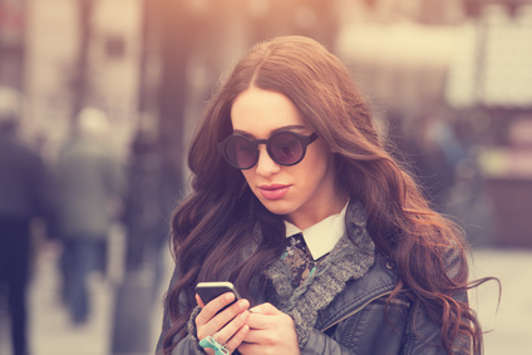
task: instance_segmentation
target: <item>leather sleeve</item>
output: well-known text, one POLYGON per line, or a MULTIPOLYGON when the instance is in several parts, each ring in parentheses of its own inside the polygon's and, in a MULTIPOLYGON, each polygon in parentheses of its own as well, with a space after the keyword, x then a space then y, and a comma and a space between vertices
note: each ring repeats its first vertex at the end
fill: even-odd
MULTIPOLYGON (((156 347, 156 354, 158 355, 162 355, 163 341, 165 333, 170 329, 170 317, 167 309, 166 302, 164 302, 163 320, 161 332, 158 339, 156 347)), ((177 267, 175 267, 169 285, 167 293, 170 290, 178 278, 179 276, 179 272, 177 267)))
MULTIPOLYGON (((174 355, 204 355, 206 354, 199 345, 195 337, 190 335, 187 335, 178 342, 174 348, 171 354, 174 355)), ((163 351, 162 348, 157 348, 156 355, 163 355, 163 351)))
MULTIPOLYGON (((407 324, 406 335, 406 340, 402 354, 407 355, 423 354, 430 355, 447 355, 441 340, 441 325, 429 318, 420 302, 415 302, 411 310, 407 324)), ((467 261, 461 257, 458 249, 450 248, 445 256, 447 267, 446 272, 451 278, 455 276, 462 263, 467 261)), ((452 347, 455 355, 472 355, 470 339, 463 336, 456 339, 452 347)), ((458 301, 468 303, 467 291, 463 290, 452 296, 458 301)))
POLYGON ((308 340, 304 347, 301 351, 301 355, 357 355, 346 347, 342 345, 337 342, 332 338, 321 332, 315 329, 313 329, 309 335, 308 340))
MULTIPOLYGON (((416 303, 413 307, 408 323, 406 333, 406 341, 403 350, 402 355, 415 355, 419 354, 430 355, 446 355, 448 354, 442 344, 441 337, 441 326, 430 319, 428 317, 420 304, 416 303)), ((462 337, 456 339, 453 345, 453 350, 455 355, 471 355, 470 342, 467 338, 462 337)), ((464 294, 458 295, 456 299, 468 299, 464 291, 464 294)))
POLYGON ((440 326, 428 318, 425 313, 420 304, 417 301, 413 306, 407 323, 406 336, 406 341, 404 345, 402 355, 413 355, 417 354, 432 355, 447 355, 441 341, 440 326))

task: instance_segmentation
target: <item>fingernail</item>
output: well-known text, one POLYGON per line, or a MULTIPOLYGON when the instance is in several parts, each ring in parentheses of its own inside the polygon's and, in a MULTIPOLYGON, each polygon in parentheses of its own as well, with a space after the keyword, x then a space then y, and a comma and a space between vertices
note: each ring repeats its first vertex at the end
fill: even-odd
POLYGON ((234 298, 235 297, 233 293, 228 293, 227 295, 226 293, 225 299, 228 301, 232 301, 234 298))
POLYGON ((243 307, 244 308, 248 306, 249 304, 247 300, 245 299, 243 299, 238 302, 239 307, 243 307))

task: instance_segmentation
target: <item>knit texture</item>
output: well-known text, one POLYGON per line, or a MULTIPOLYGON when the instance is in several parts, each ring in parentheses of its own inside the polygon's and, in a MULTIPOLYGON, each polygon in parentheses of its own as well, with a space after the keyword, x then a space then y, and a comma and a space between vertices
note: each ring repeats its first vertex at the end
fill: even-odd
POLYGON ((323 309, 330 304, 334 297, 344 289, 348 280, 360 278, 365 275, 374 262, 375 246, 366 229, 367 215, 361 203, 357 201, 351 201, 346 214, 346 233, 339 241, 332 251, 316 263, 316 271, 296 288, 292 286, 292 273, 288 265, 280 259, 275 262, 265 271, 265 275, 271 280, 275 293, 271 299, 281 311, 288 314, 293 318, 300 348, 304 347, 308 339, 309 334, 316 322, 319 310, 323 309))

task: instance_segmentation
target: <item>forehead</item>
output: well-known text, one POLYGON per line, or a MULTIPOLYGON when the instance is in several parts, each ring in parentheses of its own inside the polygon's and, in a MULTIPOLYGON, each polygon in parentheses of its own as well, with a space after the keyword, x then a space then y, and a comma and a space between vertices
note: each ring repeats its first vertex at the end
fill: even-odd
POLYGON ((292 101, 284 95, 274 91, 264 90, 256 88, 250 88, 238 95, 233 104, 231 110, 231 119, 234 130, 244 131, 258 137, 267 137, 273 130, 286 126, 300 125, 304 127, 305 123, 299 111, 292 101))

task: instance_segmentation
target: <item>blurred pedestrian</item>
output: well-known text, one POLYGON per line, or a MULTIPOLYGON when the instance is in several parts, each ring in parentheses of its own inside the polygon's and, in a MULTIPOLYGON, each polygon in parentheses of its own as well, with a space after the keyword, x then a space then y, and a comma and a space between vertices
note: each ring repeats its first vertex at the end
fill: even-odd
POLYGON ((126 237, 126 267, 123 282, 118 286, 114 312, 112 347, 112 354, 135 353, 148 353, 152 347, 151 325, 152 311, 156 300, 160 300, 160 285, 164 269, 164 260, 162 252, 167 244, 169 232, 169 222, 171 211, 167 203, 168 198, 160 146, 155 133, 144 126, 137 131, 132 141, 127 174, 127 185, 124 202, 123 220, 126 237))
POLYGON ((49 175, 42 158, 22 143, 17 136, 17 130, 20 117, 20 94, 10 89, 0 87, 0 287, 6 289, 9 308, 11 336, 14 355, 29 355, 27 335, 27 326, 28 322, 26 294, 30 270, 30 223, 34 217, 42 217, 47 224, 51 224, 52 202, 49 196, 49 175))
POLYGON ((308 37, 286 36, 257 44, 239 62, 211 101, 191 148, 188 159, 192 176, 192 193, 176 211, 172 224, 172 239, 176 265, 166 301, 162 333, 157 351, 161 354, 275 354, 481 354, 482 340, 481 326, 467 300, 467 290, 482 281, 469 282, 465 243, 458 227, 431 208, 414 181, 384 148, 374 125, 368 106, 354 84, 344 64, 320 44, 308 37), (242 299, 228 292, 208 302, 195 293, 196 283, 207 281, 231 281, 242 299))
POLYGON ((455 177, 457 166, 466 156, 466 152, 458 140, 453 129, 450 115, 443 112, 431 112, 424 115, 420 115, 410 122, 396 112, 390 113, 390 141, 399 149, 396 153, 400 161, 409 168, 430 204, 431 208, 441 213, 447 213, 447 206, 451 190, 455 183, 455 177))
POLYGON ((90 313, 90 304, 87 280, 89 273, 96 270, 104 272, 108 238, 112 223, 116 213, 115 208, 119 203, 123 186, 122 167, 109 145, 110 134, 108 117, 102 112, 93 108, 84 108, 79 115, 79 130, 76 136, 72 137, 61 150, 55 171, 55 178, 57 201, 57 219, 59 235, 63 243, 63 254, 61 258, 61 266, 63 277, 62 297, 69 309, 72 322, 78 325, 86 322, 90 313))
POLYGON ((130 152, 129 162, 127 170, 127 186, 125 195, 123 221, 126 232, 127 243, 126 254, 126 270, 137 270, 146 264, 150 264, 150 269, 155 270, 156 280, 154 286, 158 287, 162 269, 160 252, 168 238, 168 229, 170 212, 166 205, 164 182, 163 162, 159 145, 156 135, 145 129, 139 129, 132 142, 130 152))
POLYGON ((430 196, 433 208, 442 213, 447 213, 447 206, 451 191, 456 182, 456 169, 460 162, 466 158, 466 153, 456 136, 452 124, 450 115, 442 113, 430 114, 423 118, 422 129, 420 133, 421 142, 419 151, 423 152, 420 163, 422 181, 427 190, 427 195, 430 196))

